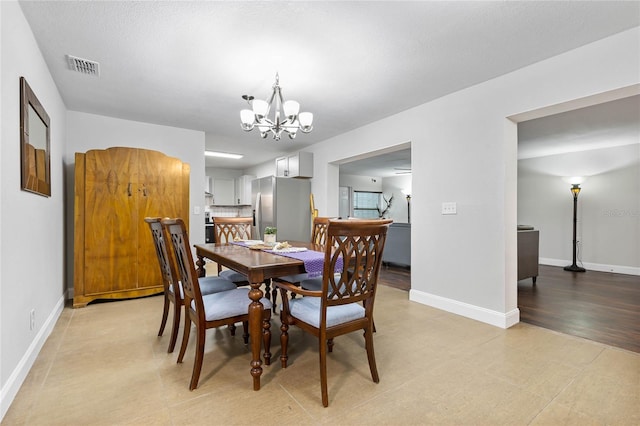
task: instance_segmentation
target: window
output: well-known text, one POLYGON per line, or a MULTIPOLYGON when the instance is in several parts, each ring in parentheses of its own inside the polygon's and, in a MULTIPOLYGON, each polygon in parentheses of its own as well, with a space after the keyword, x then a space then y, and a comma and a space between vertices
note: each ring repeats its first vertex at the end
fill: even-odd
POLYGON ((354 195, 353 200, 354 204, 353 213, 355 218, 370 219, 379 219, 379 207, 382 194, 381 192, 362 191, 354 191, 354 195))

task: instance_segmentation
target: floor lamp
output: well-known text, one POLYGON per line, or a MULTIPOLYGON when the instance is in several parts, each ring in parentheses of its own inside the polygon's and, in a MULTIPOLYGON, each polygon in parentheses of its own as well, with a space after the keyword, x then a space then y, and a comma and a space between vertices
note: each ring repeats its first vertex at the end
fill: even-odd
POLYGON ((572 257, 573 263, 563 268, 567 271, 578 272, 586 272, 585 268, 578 266, 576 262, 577 248, 577 205, 578 195, 581 189, 579 184, 572 184, 572 188, 570 189, 573 195, 573 259, 572 257))

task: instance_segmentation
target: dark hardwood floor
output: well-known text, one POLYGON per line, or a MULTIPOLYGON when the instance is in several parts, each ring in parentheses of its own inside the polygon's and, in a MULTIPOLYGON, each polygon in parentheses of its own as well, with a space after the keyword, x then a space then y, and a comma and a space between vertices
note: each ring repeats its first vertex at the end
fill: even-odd
MULTIPOLYGON (((640 353, 640 277, 631 275, 618 274, 590 271, 583 273, 576 273, 565 271, 560 267, 540 265, 536 287, 530 278, 518 282, 518 303, 521 321, 545 328, 640 353)), ((411 269, 389 265, 381 267, 379 278, 380 284, 408 291, 410 286, 411 269)))
POLYGON ((380 284, 396 288, 407 291, 409 291, 411 287, 411 272, 409 268, 390 264, 383 264, 380 271, 378 279, 380 284))
POLYGON ((540 265, 537 283, 534 287, 530 278, 518 282, 518 303, 521 321, 564 333, 640 353, 640 276, 590 271, 579 273, 565 271, 560 267, 540 265))

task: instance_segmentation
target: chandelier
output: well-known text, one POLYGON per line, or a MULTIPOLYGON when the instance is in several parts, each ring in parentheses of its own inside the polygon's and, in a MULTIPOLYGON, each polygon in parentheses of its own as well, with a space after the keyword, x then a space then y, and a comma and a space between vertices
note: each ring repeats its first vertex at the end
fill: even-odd
POLYGON ((282 97, 281 88, 279 84, 279 76, 276 72, 275 82, 272 88, 272 93, 268 101, 256 99, 252 96, 243 94, 242 98, 248 102, 252 109, 244 109, 240 111, 241 119, 241 126, 243 130, 250 131, 257 126, 260 132, 261 138, 266 138, 270 132, 276 141, 279 140, 284 132, 288 133, 289 138, 294 139, 298 130, 304 133, 308 133, 312 131, 313 114, 309 112, 299 112, 300 106, 298 102, 291 100, 284 102, 282 97), (275 108, 272 107, 275 100, 275 108), (273 115, 269 117, 271 111, 273 115))

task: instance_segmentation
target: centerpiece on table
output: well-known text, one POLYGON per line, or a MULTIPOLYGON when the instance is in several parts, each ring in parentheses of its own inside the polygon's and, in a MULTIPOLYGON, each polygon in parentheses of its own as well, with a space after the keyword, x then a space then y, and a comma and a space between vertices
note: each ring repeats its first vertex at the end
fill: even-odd
POLYGON ((264 243, 266 244, 271 243, 275 243, 276 242, 276 238, 277 228, 275 227, 269 227, 269 226, 264 228, 264 243))

